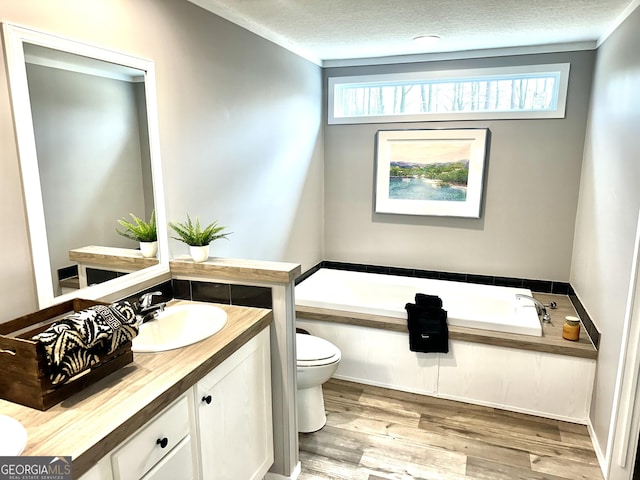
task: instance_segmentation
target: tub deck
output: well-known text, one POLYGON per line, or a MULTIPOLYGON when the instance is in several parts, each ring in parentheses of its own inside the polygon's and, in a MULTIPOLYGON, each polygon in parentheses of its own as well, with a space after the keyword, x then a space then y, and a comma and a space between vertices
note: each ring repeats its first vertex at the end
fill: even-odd
MULTIPOLYGON (((506 333, 455 326, 449 326, 449 338, 453 340, 462 340, 476 343, 572 356, 589 359, 597 359, 598 353, 582 326, 579 342, 568 341, 562 338, 562 332, 565 316, 578 316, 567 296, 541 293, 534 293, 533 297, 546 304, 554 300, 557 304, 557 309, 548 309, 553 324, 543 324, 543 337, 506 333)), ((406 319, 369 314, 295 305, 297 315, 306 319, 353 325, 399 332, 408 332, 406 319)))

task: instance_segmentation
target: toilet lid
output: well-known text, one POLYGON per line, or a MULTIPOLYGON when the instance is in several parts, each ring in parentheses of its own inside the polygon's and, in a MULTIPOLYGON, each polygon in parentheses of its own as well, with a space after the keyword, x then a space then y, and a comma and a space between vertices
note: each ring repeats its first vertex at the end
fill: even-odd
POLYGON ((328 341, 315 336, 304 334, 296 333, 296 342, 297 360, 303 362, 323 360, 329 359, 336 356, 340 356, 340 350, 334 345, 328 341))

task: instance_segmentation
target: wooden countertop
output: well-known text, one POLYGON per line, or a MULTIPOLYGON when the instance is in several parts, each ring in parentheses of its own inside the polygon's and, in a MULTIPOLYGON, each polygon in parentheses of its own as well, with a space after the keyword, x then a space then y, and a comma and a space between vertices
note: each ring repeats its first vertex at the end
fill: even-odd
MULTIPOLYGON (((552 319, 552 324, 543 324, 543 337, 538 337, 453 326, 449 326, 449 339, 460 340, 478 343, 565 355, 591 359, 596 359, 598 354, 583 326, 581 329, 579 342, 569 341, 562 338, 562 328, 566 316, 578 316, 567 296, 538 293, 534 293, 534 297, 545 304, 554 301, 558 304, 556 309, 547 309, 552 319)), ((347 324, 400 332, 408 332, 406 319, 302 306, 296 306, 296 313, 305 319, 347 324)))
POLYGON ((200 277, 213 278, 221 280, 236 280, 240 278, 247 281, 272 282, 287 284, 294 281, 301 273, 301 265, 292 263, 237 259, 212 257, 204 262, 196 263, 187 254, 170 260, 170 269, 173 277, 200 277))
MULTIPOLYGON (((196 344, 170 351, 157 353, 134 354, 133 362, 66 400, 44 412, 0 399, 0 414, 7 415, 19 420, 27 430, 28 440, 23 455, 34 456, 72 456, 74 478, 84 473, 100 459, 153 417, 254 336, 272 323, 272 310, 225 305, 216 305, 228 312, 227 324, 219 333, 196 344)), ((174 303, 189 303, 182 300, 174 303)))
POLYGON ((145 258, 139 250, 113 247, 95 246, 88 246, 75 249, 69 251, 69 260, 82 264, 115 268, 140 269, 156 265, 159 263, 158 258, 145 258))

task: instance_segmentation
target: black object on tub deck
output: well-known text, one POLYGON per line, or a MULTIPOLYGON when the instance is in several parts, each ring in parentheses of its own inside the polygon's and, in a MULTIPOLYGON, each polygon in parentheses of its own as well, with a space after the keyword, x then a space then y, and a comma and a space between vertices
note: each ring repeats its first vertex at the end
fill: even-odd
POLYGON ((440 298, 436 296, 418 293, 415 297, 415 304, 407 303, 405 306, 408 316, 409 344, 411 351, 429 353, 429 352, 448 353, 449 349, 448 342, 448 334, 447 311, 441 308, 443 303, 440 298))

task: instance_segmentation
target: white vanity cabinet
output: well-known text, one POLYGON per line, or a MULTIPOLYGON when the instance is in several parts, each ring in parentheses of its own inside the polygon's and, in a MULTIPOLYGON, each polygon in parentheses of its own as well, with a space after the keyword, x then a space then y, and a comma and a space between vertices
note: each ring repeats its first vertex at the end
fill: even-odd
POLYGON ((274 462, 271 383, 270 332, 268 326, 232 354, 197 383, 103 458, 92 468, 80 477, 81 480, 256 480, 263 478, 274 462))
POLYGON ((110 455, 114 480, 163 479, 174 479, 178 477, 171 476, 171 472, 180 472, 179 479, 190 480, 195 478, 194 474, 191 435, 190 394, 184 394, 172 404, 129 438, 110 455))
POLYGON ((269 328, 266 328, 199 381, 194 387, 194 398, 198 434, 201 475, 202 480, 245 480, 262 479, 273 463, 273 450, 269 328))
POLYGON ((197 460, 194 442, 192 442, 192 433, 195 429, 193 425, 194 421, 192 392, 190 391, 181 396, 102 459, 92 468, 79 478, 83 480, 174 480, 178 478, 182 480, 197 480, 197 460))

